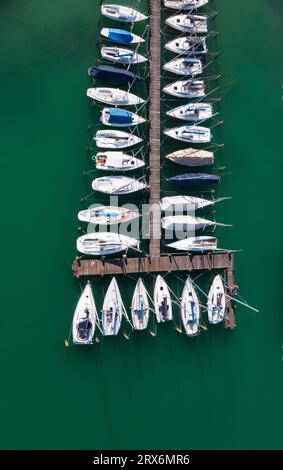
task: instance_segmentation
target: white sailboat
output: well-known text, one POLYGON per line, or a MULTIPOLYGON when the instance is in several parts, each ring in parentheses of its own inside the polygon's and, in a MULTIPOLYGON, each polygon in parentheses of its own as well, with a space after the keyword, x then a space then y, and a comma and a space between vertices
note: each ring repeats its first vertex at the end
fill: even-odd
POLYGON ((78 219, 81 221, 93 224, 104 225, 112 225, 125 222, 129 222, 134 219, 139 217, 139 213, 138 210, 131 210, 125 207, 105 206, 101 205, 81 211, 78 214, 78 219))
POLYGON ((166 113, 168 116, 179 119, 192 122, 203 121, 211 118, 213 114, 213 109, 211 104, 207 103, 188 103, 190 104, 183 105, 168 111, 166 113))
POLYGON ((105 336, 112 336, 117 335, 120 329, 123 315, 127 317, 122 300, 119 288, 116 279, 113 277, 110 283, 105 296, 102 309, 102 319, 101 317, 103 334, 105 336))
POLYGON ((106 152, 100 152, 96 154, 93 158, 96 164, 96 168, 100 170, 113 171, 119 171, 124 172, 137 169, 145 165, 144 161, 133 156, 127 154, 123 152, 116 152, 108 151, 106 152))
POLYGON ((90 282, 88 281, 81 295, 76 307, 73 319, 72 326, 72 336, 74 344, 93 344, 93 338, 95 330, 96 320, 97 316, 97 312, 95 302, 92 291, 90 282))
POLYGON ((205 90, 206 86, 203 80, 179 80, 164 87, 163 90, 166 93, 176 97, 189 99, 200 98, 205 96, 205 90))
POLYGON ((214 279, 211 286, 209 291, 207 303, 208 315, 208 319, 211 324, 217 324, 223 321, 226 315, 225 313, 226 307, 226 302, 224 284, 219 274, 214 279))
POLYGON ((87 255, 102 256, 108 255, 122 251, 128 250, 130 248, 138 248, 139 244, 139 240, 127 236, 115 233, 105 232, 97 232, 93 233, 90 233, 82 236, 77 239, 77 249, 79 252, 87 255))
POLYGON ((172 302, 170 292, 167 284, 162 276, 158 275, 156 278, 154 289, 154 303, 156 318, 158 323, 167 321, 172 320, 173 316, 172 309, 172 302))
POLYGON ((118 88, 118 89, 107 87, 96 87, 87 89, 87 96, 92 99, 100 102, 108 104, 114 106, 128 106, 141 104, 145 102, 143 99, 127 91, 122 90, 118 88))
POLYGON ((100 119, 103 124, 107 126, 120 127, 127 127, 136 126, 145 122, 146 120, 137 114, 124 109, 114 108, 104 108, 100 119))
POLYGON ((173 196, 165 197, 161 199, 161 211, 186 211, 202 209, 209 206, 221 201, 228 199, 227 197, 223 197, 210 200, 194 196, 179 195, 173 196))
POLYGON ((131 313, 133 326, 135 330, 144 330, 147 326, 149 318, 149 304, 147 292, 141 278, 139 278, 136 285, 132 299, 131 309, 131 313))
POLYGON ((175 215, 173 216, 167 216, 162 218, 161 221, 162 228, 166 230, 171 230, 182 231, 187 232, 187 231, 204 229, 211 226, 215 227, 216 226, 227 226, 227 225, 213 221, 202 218, 189 215, 175 215))
POLYGON ((165 157, 177 164, 192 167, 198 167, 208 165, 212 165, 214 162, 214 153, 206 150, 202 150, 193 148, 189 148, 185 149, 179 150, 166 155, 165 157))
POLYGON ((144 20, 148 18, 148 17, 133 8, 115 4, 102 4, 101 9, 101 14, 106 17, 110 19, 122 22, 128 23, 132 23, 144 20))
POLYGON ((164 6, 168 8, 179 10, 190 10, 197 9, 204 6, 208 3, 209 0, 163 0, 164 6))
POLYGON ((183 289, 181 300, 181 306, 180 310, 182 321, 185 331, 188 336, 194 336, 199 333, 200 313, 200 304, 197 293, 190 276, 188 276, 183 289))
POLYGON ((169 247, 176 250, 192 252, 201 252, 217 250, 217 246, 218 242, 215 237, 203 236, 197 237, 189 237, 166 245, 169 247))
POLYGON ((168 50, 175 53, 179 54, 190 55, 202 55, 207 53, 208 49, 206 44, 206 40, 204 37, 194 36, 184 36, 186 37, 181 36, 174 39, 166 43, 164 47, 168 50))
POLYGON ((127 49, 118 47, 102 47, 101 50, 101 55, 103 59, 108 60, 112 62, 123 64, 136 64, 144 62, 146 62, 148 59, 142 55, 137 53, 132 50, 127 49))
POLYGON ((143 181, 137 180, 136 179, 123 176, 109 176, 97 178, 93 180, 92 185, 93 190, 94 190, 108 194, 118 195, 129 194, 146 188, 147 184, 143 181))
POLYGON ((189 75, 193 76, 200 75, 202 72, 202 63, 200 59, 192 58, 177 58, 168 62, 163 65, 163 69, 170 72, 175 74, 188 76, 189 75))
POLYGON ((175 29, 183 32, 194 33, 208 33, 208 28, 207 17, 205 16, 186 14, 188 13, 183 13, 175 15, 168 17, 165 22, 171 27, 175 29))
POLYGON ((205 127, 199 126, 182 126, 173 128, 164 131, 164 134, 172 138, 185 142, 200 144, 201 143, 207 143, 211 141, 211 133, 210 129, 205 127))
POLYGON ((96 141, 96 146, 100 148, 111 148, 115 149, 124 148, 130 147, 138 144, 144 140, 133 134, 122 131, 109 129, 110 130, 101 130, 97 131, 96 136, 92 138, 96 141))

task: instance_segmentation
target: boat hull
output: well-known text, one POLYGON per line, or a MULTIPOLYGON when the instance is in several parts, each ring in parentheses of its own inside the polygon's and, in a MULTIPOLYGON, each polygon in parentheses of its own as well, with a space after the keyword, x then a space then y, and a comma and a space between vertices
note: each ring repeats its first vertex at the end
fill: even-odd
POLYGON ((192 148, 190 149, 186 149, 174 152, 165 156, 172 162, 185 166, 194 167, 199 167, 208 165, 212 165, 214 162, 214 156, 213 152, 202 150, 197 150, 192 148))
POLYGON ((73 319, 72 326, 72 336, 74 344, 86 345, 93 344, 93 336, 94 336, 96 320, 97 316, 97 312, 93 295, 90 283, 88 282, 84 290, 81 295, 76 308, 73 319))
POLYGON ((163 322, 172 320, 173 316, 172 307, 172 302, 170 292, 168 287, 162 276, 158 275, 155 282, 154 291, 154 303, 156 318, 158 323, 163 323, 163 322))
POLYGON ((147 328, 149 317, 149 303, 147 293, 144 285, 140 277, 136 285, 132 300, 131 309, 131 313, 133 326, 135 330, 143 330, 147 328))
POLYGON ((217 324, 222 322, 225 318, 226 302, 224 285, 221 278, 218 274, 214 279, 209 291, 207 305, 208 313, 208 317, 209 323, 213 324, 217 324))

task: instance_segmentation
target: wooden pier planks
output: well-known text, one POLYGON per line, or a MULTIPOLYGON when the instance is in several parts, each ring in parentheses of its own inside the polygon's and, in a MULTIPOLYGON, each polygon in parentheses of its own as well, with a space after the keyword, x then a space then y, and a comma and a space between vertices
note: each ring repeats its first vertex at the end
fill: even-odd
POLYGON ((149 139, 150 147, 150 153, 149 157, 150 165, 150 174, 149 178, 150 192, 150 242, 149 253, 152 258, 160 256, 160 167, 160 76, 161 72, 160 55, 160 50, 161 36, 160 31, 161 7, 160 0, 150 0, 150 8, 151 12, 150 19, 150 28, 151 32, 150 43, 150 109, 149 113, 150 119, 149 139))

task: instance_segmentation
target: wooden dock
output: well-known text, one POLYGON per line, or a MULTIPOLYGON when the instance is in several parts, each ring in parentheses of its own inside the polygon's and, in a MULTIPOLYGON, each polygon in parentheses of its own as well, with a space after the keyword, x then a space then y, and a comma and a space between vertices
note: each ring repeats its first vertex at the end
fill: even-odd
MULTIPOLYGON (((211 271, 218 270, 224 273, 228 285, 234 285, 234 254, 229 252, 221 252, 206 254, 180 254, 160 253, 160 237, 161 227, 160 220, 161 216, 160 211, 160 82, 161 66, 160 62, 161 26, 161 0, 150 0, 151 13, 150 18, 151 35, 150 40, 150 103, 149 115, 150 119, 149 140, 150 144, 149 153, 150 173, 149 177, 150 195, 150 232, 149 255, 139 258, 131 258, 123 255, 119 258, 93 259, 85 259, 78 255, 72 265, 73 273, 75 277, 88 276, 124 275, 136 273, 146 274, 151 273, 185 271, 189 272, 196 271, 211 271)), ((234 329, 235 325, 235 307, 233 302, 227 299, 227 318, 225 324, 226 328, 234 329)))
POLYGON ((149 138, 150 146, 150 174, 149 178, 150 194, 150 246, 149 251, 152 258, 160 256, 160 166, 160 80, 161 68, 160 57, 161 29, 160 25, 161 17, 161 7, 160 0, 150 0, 150 29, 151 33, 150 40, 150 110, 149 114, 150 122, 149 138))

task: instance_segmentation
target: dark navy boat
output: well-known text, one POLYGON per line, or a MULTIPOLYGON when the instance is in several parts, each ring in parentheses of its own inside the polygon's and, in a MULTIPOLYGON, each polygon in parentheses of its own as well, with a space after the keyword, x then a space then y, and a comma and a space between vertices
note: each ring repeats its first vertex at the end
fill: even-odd
POLYGON ((204 186, 213 185, 219 183, 221 179, 221 177, 217 175, 201 173, 186 173, 188 174, 183 174, 174 176, 169 178, 168 181, 179 183, 186 186, 191 187, 204 186))
POLYGON ((136 80, 139 81, 143 80, 143 78, 127 70, 115 67, 109 66, 94 66, 89 68, 88 73, 92 78, 100 80, 108 84, 115 85, 126 85, 136 80))

